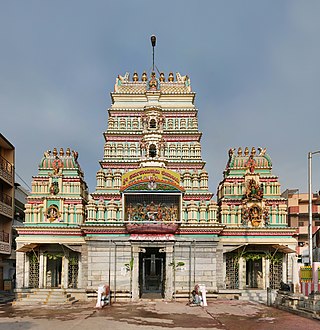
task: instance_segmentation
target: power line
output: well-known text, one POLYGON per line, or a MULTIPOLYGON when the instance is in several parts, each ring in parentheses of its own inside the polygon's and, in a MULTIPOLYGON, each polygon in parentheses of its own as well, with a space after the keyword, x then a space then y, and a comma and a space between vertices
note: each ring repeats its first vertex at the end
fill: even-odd
POLYGON ((33 189, 24 181, 24 180, 17 172, 16 170, 15 173, 22 182, 27 186, 30 191, 33 189))

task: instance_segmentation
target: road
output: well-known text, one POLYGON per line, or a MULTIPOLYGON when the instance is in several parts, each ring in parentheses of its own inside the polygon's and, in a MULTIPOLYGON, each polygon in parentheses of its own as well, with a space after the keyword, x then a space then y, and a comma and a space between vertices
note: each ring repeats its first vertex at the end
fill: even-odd
POLYGON ((100 309, 94 309, 94 303, 76 304, 68 306, 39 307, 31 306, 12 307, 9 303, 0 305, 0 330, 26 330, 30 329, 39 330, 61 330, 87 330, 103 329, 122 330, 133 330, 186 329, 217 329, 221 330, 228 329, 268 330, 279 329, 283 330, 308 329, 313 330, 320 329, 320 321, 306 318, 260 304, 233 300, 217 300, 212 302, 206 307, 189 307, 185 303, 177 302, 151 301, 142 301, 138 303, 119 303, 100 309))

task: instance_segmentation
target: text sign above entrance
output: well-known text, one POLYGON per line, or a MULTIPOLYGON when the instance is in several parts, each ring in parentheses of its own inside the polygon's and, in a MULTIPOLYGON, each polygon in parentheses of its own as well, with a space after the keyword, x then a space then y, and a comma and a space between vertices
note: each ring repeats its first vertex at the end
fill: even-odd
POLYGON ((170 170, 162 168, 152 168, 142 168, 135 170, 129 172, 122 175, 122 188, 126 188, 133 184, 138 182, 145 181, 166 182, 171 183, 177 186, 180 186, 180 174, 170 170))
POLYGON ((130 240, 145 241, 170 241, 175 240, 174 235, 172 234, 135 234, 131 234, 130 236, 130 240))

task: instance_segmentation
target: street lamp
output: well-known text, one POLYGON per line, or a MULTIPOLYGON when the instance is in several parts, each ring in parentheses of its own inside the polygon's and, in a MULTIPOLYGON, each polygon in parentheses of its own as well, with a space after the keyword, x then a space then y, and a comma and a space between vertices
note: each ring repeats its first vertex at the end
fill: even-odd
POLYGON ((312 155, 320 153, 320 151, 317 151, 313 152, 309 152, 308 155, 308 191, 309 203, 308 207, 309 219, 308 227, 309 247, 309 263, 311 267, 312 265, 313 260, 313 256, 312 254, 313 250, 312 245, 313 247, 312 236, 313 232, 312 231, 313 222, 312 215, 312 155))

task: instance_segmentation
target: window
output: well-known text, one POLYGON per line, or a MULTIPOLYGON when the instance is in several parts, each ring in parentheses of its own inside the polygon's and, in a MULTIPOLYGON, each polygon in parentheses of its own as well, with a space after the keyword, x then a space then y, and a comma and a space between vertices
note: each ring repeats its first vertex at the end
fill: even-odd
POLYGON ((154 144, 151 144, 149 148, 149 157, 153 158, 156 157, 157 152, 156 147, 154 144))
POLYGON ((156 127, 156 120, 155 119, 151 119, 149 123, 150 130, 151 129, 155 129, 156 127))

